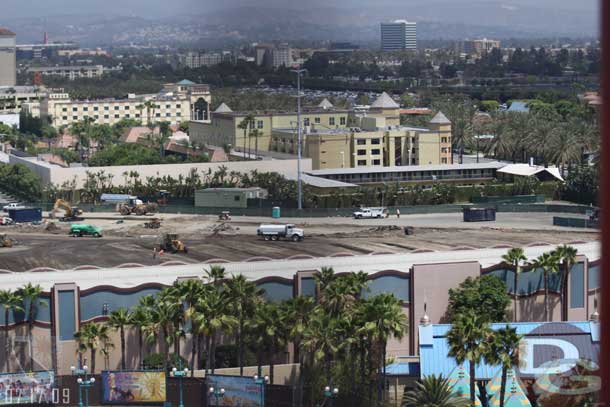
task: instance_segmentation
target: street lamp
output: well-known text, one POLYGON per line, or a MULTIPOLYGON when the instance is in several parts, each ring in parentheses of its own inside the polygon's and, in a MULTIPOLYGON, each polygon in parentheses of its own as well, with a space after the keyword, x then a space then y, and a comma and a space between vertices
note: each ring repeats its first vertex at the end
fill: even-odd
POLYGON ((189 372, 189 369, 187 368, 180 370, 175 367, 174 366, 171 372, 170 371, 170 376, 179 378, 179 407, 184 407, 183 400, 183 378, 187 376, 189 372))
POLYGON ((254 375, 254 380, 256 384, 260 387, 259 391, 260 397, 260 406, 264 407, 265 403, 264 391, 265 387, 266 384, 269 383, 269 376, 259 377, 258 375, 254 375))
POLYGON ((326 386, 324 389, 324 395, 326 399, 330 399, 330 403, 331 407, 334 407, 335 401, 339 393, 339 389, 337 387, 331 388, 331 386, 326 386))
POLYGON ((291 72, 296 73, 297 77, 297 127, 298 131, 297 148, 297 189, 298 209, 302 211, 302 190, 301 167, 302 143, 302 136, 301 113, 301 97, 303 96, 301 92, 301 75, 308 70, 299 68, 291 70, 291 72))
POLYGON ((92 388, 95 382, 95 377, 88 378, 88 366, 86 365, 81 368, 76 368, 75 366, 71 366, 72 375, 78 375, 77 381, 76 379, 79 389, 79 400, 78 407, 84 407, 82 406, 88 407, 89 403, 88 394, 89 388, 92 388), (83 406, 83 401, 82 392, 83 388, 85 391, 85 403, 83 406))
POLYGON ((208 391, 210 396, 214 396, 215 398, 215 407, 219 407, 219 399, 223 397, 225 393, 225 389, 223 388, 217 389, 212 386, 208 388, 208 391))

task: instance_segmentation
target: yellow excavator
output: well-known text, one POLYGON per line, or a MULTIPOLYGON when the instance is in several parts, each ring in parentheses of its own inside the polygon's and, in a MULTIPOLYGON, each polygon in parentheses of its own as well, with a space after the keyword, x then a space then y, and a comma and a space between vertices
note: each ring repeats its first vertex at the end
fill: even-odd
POLYGON ((1 235, 0 236, 0 248, 3 247, 9 248, 13 246, 13 240, 9 238, 4 234, 3 234, 1 235))
POLYGON ((184 253, 188 253, 188 248, 182 241, 178 239, 178 235, 176 234, 167 233, 163 235, 161 244, 158 249, 167 252, 175 253, 179 252, 184 253))
POLYGON ((58 219, 63 222, 76 221, 80 221, 84 219, 81 215, 85 212, 79 207, 72 206, 67 202, 61 199, 57 199, 51 212, 51 218, 55 218, 55 213, 63 208, 64 212, 64 216, 58 219))

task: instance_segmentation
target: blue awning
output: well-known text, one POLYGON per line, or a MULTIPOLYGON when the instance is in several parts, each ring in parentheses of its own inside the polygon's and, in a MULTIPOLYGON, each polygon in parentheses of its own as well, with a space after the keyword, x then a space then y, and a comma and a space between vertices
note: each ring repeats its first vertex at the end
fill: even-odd
POLYGON ((386 376, 408 376, 419 377, 420 373, 420 366, 418 362, 396 362, 386 366, 386 376))

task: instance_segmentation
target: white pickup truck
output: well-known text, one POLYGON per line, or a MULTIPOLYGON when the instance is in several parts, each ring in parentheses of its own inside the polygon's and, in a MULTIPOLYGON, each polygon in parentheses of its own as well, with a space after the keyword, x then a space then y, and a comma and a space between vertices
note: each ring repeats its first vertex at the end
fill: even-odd
POLYGON ((257 230, 257 235, 262 236, 266 240, 271 240, 275 241, 281 238, 286 239, 290 239, 293 241, 302 241, 304 238, 304 233, 303 229, 295 228, 294 224, 286 224, 282 225, 272 224, 261 224, 257 230))
POLYGON ((388 212, 386 208, 362 208, 356 211, 351 215, 356 219, 375 218, 384 218, 388 217, 388 212))
POLYGON ((24 209, 25 207, 25 206, 19 203, 10 203, 2 207, 4 212, 8 212, 11 209, 24 209))

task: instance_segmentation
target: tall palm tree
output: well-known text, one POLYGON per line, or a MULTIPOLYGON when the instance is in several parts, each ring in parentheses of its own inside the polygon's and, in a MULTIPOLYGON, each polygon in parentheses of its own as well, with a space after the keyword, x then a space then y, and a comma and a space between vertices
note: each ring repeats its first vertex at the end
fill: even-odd
POLYGON ((549 288, 549 282, 550 274, 556 274, 559 270, 559 262, 557 258, 554 253, 550 252, 546 252, 541 255, 529 264, 535 269, 543 269, 544 287, 544 320, 548 322, 550 319, 549 288))
POLYGON ((164 289, 158 293, 158 297, 161 302, 165 302, 171 305, 171 309, 173 313, 172 318, 173 327, 170 331, 173 337, 171 342, 174 346, 174 354, 181 355, 180 349, 181 339, 184 335, 184 332, 182 328, 184 321, 185 314, 184 313, 184 302, 183 302, 179 284, 178 283, 170 287, 164 289))
POLYGON ((311 356, 311 363, 322 363, 327 376, 327 383, 332 383, 332 363, 339 346, 338 339, 336 335, 337 319, 331 317, 321 306, 316 306, 311 314, 300 344, 302 351, 311 356))
POLYGON ((144 359, 144 333, 151 322, 150 311, 140 304, 138 304, 132 311, 130 314, 130 324, 135 327, 137 331, 138 341, 138 353, 139 363, 141 367, 144 359))
POLYGON ((387 343, 390 338, 402 339, 408 327, 408 322, 399 300, 392 294, 385 293, 373 297, 371 301, 367 302, 365 313, 366 322, 364 327, 372 337, 375 338, 379 346, 379 355, 380 357, 378 365, 382 379, 379 386, 379 400, 383 400, 383 392, 385 388, 386 373, 387 343))
POLYGON ((449 346, 449 356, 455 358, 456 362, 460 365, 467 361, 469 362, 470 386, 470 402, 472 407, 476 406, 476 364, 480 362, 485 353, 485 343, 489 338, 491 334, 491 330, 484 317, 478 314, 473 312, 465 314, 460 314, 456 316, 451 328, 447 334, 447 339, 449 346))
POLYGON ((124 370, 126 369, 126 348, 125 331, 125 327, 131 325, 132 322, 131 315, 127 309, 123 308, 119 308, 118 310, 112 311, 107 322, 110 327, 114 329, 119 331, 120 335, 121 347, 121 369, 124 370))
POLYGON ((164 371, 167 371, 169 358, 169 349, 175 339, 173 329, 177 306, 175 302, 166 301, 159 298, 157 301, 156 307, 152 309, 151 319, 151 323, 146 331, 146 341, 149 343, 155 343, 160 333, 163 338, 162 346, 163 356, 163 367, 164 371))
POLYGON ((495 365, 500 364, 502 368, 502 372, 500 392, 500 407, 504 407, 507 381, 507 373, 514 365, 518 363, 517 358, 519 344, 524 335, 517 334, 516 328, 511 328, 507 326, 494 332, 488 342, 484 357, 489 364, 495 365))
POLYGON ((30 370, 34 371, 33 333, 33 328, 39 307, 48 305, 46 303, 39 300, 43 292, 41 285, 33 285, 32 283, 28 283, 18 290, 18 292, 27 308, 26 312, 27 316, 28 332, 28 341, 30 361, 29 366, 30 370))
POLYGON ((562 308, 561 313, 562 321, 566 321, 568 316, 567 289, 570 272, 577 260, 578 250, 572 246, 566 245, 565 244, 556 248, 554 252, 555 256, 559 259, 559 263, 563 266, 563 272, 561 278, 561 298, 562 308))
POLYGON ((219 281, 224 279, 226 276, 225 268, 221 266, 217 265, 213 265, 208 269, 210 270, 204 270, 207 278, 208 282, 211 282, 214 286, 219 281))
POLYGON ((74 334, 74 336, 78 344, 77 353, 84 354, 88 349, 90 352, 90 370, 91 374, 95 374, 96 362, 96 355, 98 350, 109 347, 111 343, 110 338, 108 325, 99 323, 88 323, 80 327, 79 331, 74 334))
POLYGON ((516 323, 518 315, 517 311, 518 301, 518 277, 522 270, 522 264, 527 261, 527 257, 526 257, 522 248, 517 247, 509 249, 507 253, 502 256, 503 261, 511 265, 512 265, 514 274, 514 300, 513 315, 513 319, 516 323))
POLYGON ((8 374, 10 370, 11 342, 9 338, 9 317, 10 313, 23 312, 22 303, 22 299, 19 293, 8 290, 0 290, 0 305, 4 312, 4 338, 5 348, 4 352, 5 364, 5 370, 8 374))
POLYGON ((183 304, 184 312, 184 321, 191 320, 191 372, 194 376, 194 366, 197 349, 197 341, 200 329, 193 321, 193 316, 196 311, 196 306, 198 299, 206 294, 209 290, 200 279, 190 279, 177 282, 176 285, 180 299, 183 304))
POLYGON ((233 314, 237 320, 238 324, 236 332, 238 345, 238 362, 240 370, 240 376, 243 376, 244 352, 244 331, 246 322, 252 315, 256 303, 262 300, 262 291, 252 282, 247 280, 242 274, 232 277, 229 281, 225 283, 225 289, 229 298, 233 314))
POLYGON ((402 403, 403 407, 413 406, 430 407, 466 407, 469 405, 468 401, 454 393, 447 379, 442 376, 433 376, 426 376, 421 380, 415 383, 415 389, 405 393, 402 403))

